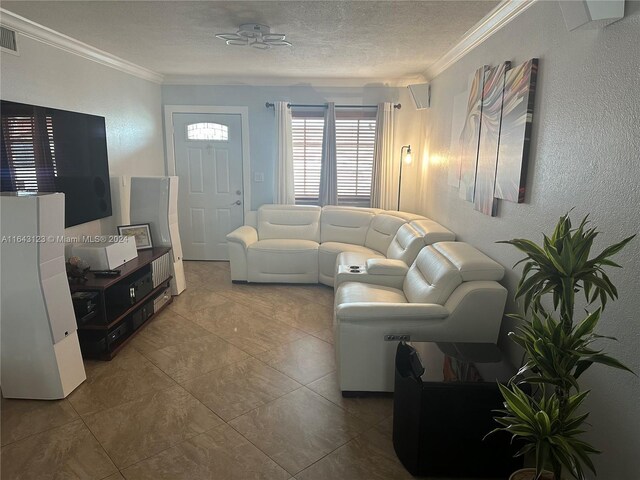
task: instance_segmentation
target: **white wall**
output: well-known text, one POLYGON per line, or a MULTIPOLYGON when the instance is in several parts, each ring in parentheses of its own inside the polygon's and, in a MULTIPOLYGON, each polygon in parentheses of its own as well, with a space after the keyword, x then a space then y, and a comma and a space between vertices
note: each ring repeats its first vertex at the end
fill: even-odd
MULTIPOLYGON (((275 154, 275 127, 274 110, 265 108, 265 102, 282 101, 289 101, 293 103, 315 104, 333 101, 339 104, 369 105, 384 102, 400 102, 403 108, 397 112, 396 145, 399 159, 401 145, 417 141, 419 136, 418 124, 419 116, 407 89, 381 86, 351 87, 316 87, 305 85, 286 87, 237 85, 205 86, 166 85, 162 87, 162 105, 204 105, 227 106, 247 106, 249 110, 249 121, 251 162, 252 208, 255 209, 259 206, 273 201, 275 154), (264 172, 264 182, 256 183, 252 175, 256 172, 264 172)), ((413 208, 414 193, 416 183, 415 166, 403 167, 402 210, 409 210, 413 208)))
MULTIPOLYGON (((596 251, 631 234, 638 233, 640 222, 640 49, 640 3, 627 1, 626 18, 603 29, 567 32, 558 2, 540 1, 432 81, 432 107, 426 115, 425 141, 426 149, 420 184, 422 200, 419 211, 439 221, 504 265, 509 268, 521 257, 513 247, 494 243, 499 240, 522 237, 541 241, 541 231, 549 232, 561 214, 575 206, 572 216, 576 221, 589 212, 592 221, 602 232, 595 246, 596 251), (466 90, 468 76, 483 64, 495 65, 508 59, 517 64, 533 57, 540 59, 526 200, 525 204, 501 203, 498 218, 491 218, 474 211, 473 205, 459 199, 455 190, 447 185, 447 178, 452 106, 454 96, 466 90)), ((592 431, 587 438, 605 453, 595 458, 599 478, 610 480, 636 480, 640 478, 640 380, 636 376, 595 365, 583 378, 583 388, 593 390, 587 406, 592 412, 592 431)), ((625 269, 611 271, 611 278, 618 287, 621 300, 608 305, 599 328, 599 333, 618 337, 619 343, 607 343, 605 348, 640 374, 640 291, 640 239, 636 239, 616 259, 625 269)), ((513 294, 521 269, 509 269, 505 283, 513 294)))
MULTIPOLYGON (((1 53, 0 95, 2 99, 104 116, 106 121, 108 155, 110 175, 161 175, 165 174, 161 110, 161 96, 160 85, 138 78, 20 35, 18 34, 19 56, 1 53)), ((115 233, 116 217, 104 219, 72 227, 65 232, 69 235, 108 233, 115 233)), ((117 198, 114 198, 114 214, 118 211, 117 198)))

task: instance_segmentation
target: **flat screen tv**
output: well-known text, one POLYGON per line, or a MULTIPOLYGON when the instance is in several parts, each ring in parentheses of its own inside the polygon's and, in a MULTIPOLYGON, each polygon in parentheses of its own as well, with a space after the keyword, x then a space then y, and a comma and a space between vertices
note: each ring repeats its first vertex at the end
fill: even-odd
POLYGON ((68 227, 110 216, 112 211, 107 153, 105 121, 104 117, 44 107, 18 103, 3 100, 0 104, 1 126, 1 139, 0 190, 16 192, 63 192, 65 196, 65 226, 68 227))

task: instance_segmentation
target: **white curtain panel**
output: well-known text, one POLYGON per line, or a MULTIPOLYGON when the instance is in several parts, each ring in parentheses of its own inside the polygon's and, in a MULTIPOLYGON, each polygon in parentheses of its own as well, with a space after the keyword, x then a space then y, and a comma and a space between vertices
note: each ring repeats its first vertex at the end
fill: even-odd
POLYGON ((279 204, 295 204, 294 175, 293 150, 292 127, 292 121, 291 110, 288 105, 288 102, 275 102, 276 140, 277 154, 275 174, 275 188, 274 203, 279 204))
POLYGON ((394 154, 393 150, 394 146, 394 107, 393 103, 386 102, 378 105, 376 121, 376 141, 374 151, 374 158, 372 179, 371 200, 371 206, 376 208, 389 209, 395 209, 397 206, 397 186, 394 175, 393 166, 394 154))
POLYGON ((321 173, 319 193, 319 203, 321 206, 328 205, 337 205, 338 201, 337 186, 337 167, 336 144, 336 122, 335 105, 333 102, 329 102, 325 111, 323 138, 322 157, 321 173))

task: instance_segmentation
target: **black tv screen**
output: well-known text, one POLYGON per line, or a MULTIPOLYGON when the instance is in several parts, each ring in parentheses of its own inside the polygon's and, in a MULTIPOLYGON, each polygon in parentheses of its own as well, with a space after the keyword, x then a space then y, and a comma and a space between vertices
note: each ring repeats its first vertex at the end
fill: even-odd
POLYGON ((2 100, 0 105, 1 123, 1 160, 0 169, 1 191, 44 192, 63 192, 65 196, 65 226, 67 227, 110 216, 112 211, 107 153, 105 121, 104 117, 2 100))

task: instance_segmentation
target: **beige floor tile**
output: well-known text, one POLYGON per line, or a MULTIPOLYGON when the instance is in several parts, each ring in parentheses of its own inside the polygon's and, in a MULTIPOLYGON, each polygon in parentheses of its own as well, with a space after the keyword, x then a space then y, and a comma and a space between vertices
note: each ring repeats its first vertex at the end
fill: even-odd
POLYGON ((0 407, 1 413, 1 442, 3 446, 21 439, 25 437, 67 424, 79 417, 67 400, 51 401, 45 401, 14 399, 6 399, 2 398, 0 407))
POLYGON ((191 261, 187 260, 183 262, 185 269, 185 271, 189 270, 204 271, 209 271, 219 269, 229 270, 230 266, 228 261, 191 261))
POLYGON ((212 268, 207 271, 197 271, 192 274, 199 287, 215 293, 216 291, 225 290, 233 287, 230 271, 225 269, 217 268, 212 268))
POLYGON ((280 345, 286 344, 306 336, 305 333, 288 325, 263 315, 256 313, 247 306, 228 300, 225 304, 194 312, 191 317, 194 322, 250 354, 258 354, 280 345))
POLYGON ((324 341, 333 345, 335 340, 334 336, 334 332, 333 328, 329 328, 322 330, 312 333, 312 335, 324 341))
POLYGON ((71 423, 28 437, 2 448, 1 457, 1 478, 9 480, 99 480, 117 471, 116 467, 82 421, 79 419, 71 423))
POLYGON ((230 425, 238 431, 290 473, 294 475, 318 460, 328 453, 354 437, 366 427, 362 421, 306 388, 301 388, 231 421, 230 425))
POLYGON ((223 303, 225 299, 221 295, 197 285, 193 287, 188 285, 186 289, 179 295, 173 298, 173 302, 169 305, 169 309, 188 318, 189 313, 205 308, 223 303))
MULTIPOLYGON (((249 284, 240 288, 221 293, 233 300, 248 306, 261 314, 283 322, 308 333, 313 333, 331 328, 333 323, 333 307, 316 303, 295 294, 296 290, 305 288, 305 286, 289 285, 263 285, 249 284)), ((307 290, 298 290, 302 292, 307 290)))
POLYGON ((333 308, 334 302, 334 288, 319 284, 317 285, 310 284, 306 285, 295 286, 291 289, 291 293, 296 296, 312 302, 317 303, 333 308))
POLYGON ((331 328, 333 324, 333 309, 330 307, 310 302, 295 301, 281 306, 275 311, 274 318, 308 333, 313 333, 331 328))
POLYGON ((394 480, 413 479, 412 475, 408 473, 396 457, 389 439, 376 429, 371 429, 331 453, 295 476, 299 480, 315 480, 338 479, 361 480, 394 480))
POLYGON ((307 385, 307 387, 349 412, 357 416, 372 426, 393 415, 393 399, 392 395, 374 394, 353 398, 343 398, 339 388, 337 372, 333 372, 307 385))
POLYGON ((103 479, 104 480, 125 480, 123 476, 118 472, 103 479))
POLYGON ((184 387, 205 405, 224 420, 228 421, 287 393, 300 387, 298 383, 281 373, 266 365, 258 360, 252 358, 222 368, 200 377, 195 378, 184 383, 184 387))
POLYGON ((85 417, 85 422, 119 468, 123 468, 160 452, 172 446, 224 423, 215 415, 185 390, 178 386, 173 388, 156 392, 107 410, 85 417))
POLYGON ((118 353, 111 361, 107 361, 88 359, 83 360, 86 376, 89 377, 98 373, 103 370, 109 370, 114 368, 126 370, 137 368, 140 363, 145 361, 145 359, 140 352, 133 347, 129 342, 118 353))
POLYGON ((278 308, 278 303, 274 301, 273 297, 260 292, 269 292, 268 286, 251 284, 247 285, 241 285, 235 285, 230 289, 221 291, 220 294, 231 300, 244 305, 250 308, 257 313, 268 317, 273 318, 278 308))
POLYGON ((130 348, 130 350, 124 350, 110 362, 88 362, 87 379, 68 398, 69 402, 80 415, 87 415, 119 405, 153 392, 175 386, 175 382, 138 352, 130 348))
POLYGON ((248 358, 248 354, 213 334, 207 335, 145 354, 151 361, 173 379, 181 383, 191 378, 203 375, 211 371, 229 364, 248 358))
POLYGON ((312 336, 308 336, 301 339, 256 356, 262 361, 292 378, 300 383, 305 384, 312 382, 336 370, 334 348, 329 344, 312 336))
POLYGON ((194 269, 188 270, 185 267, 185 281, 188 287, 191 288, 202 286, 201 285, 206 282, 206 272, 202 272, 194 269))
POLYGON ((151 320, 150 323, 133 338, 130 344, 136 349, 143 353, 148 353, 195 338, 206 336, 209 332, 182 316, 169 309, 165 309, 158 317, 151 320))
POLYGON ((224 425, 206 433, 190 439, 159 454, 124 470, 123 473, 127 480, 211 480, 215 479, 226 480, 285 480, 289 478, 289 474, 229 426, 224 425))

